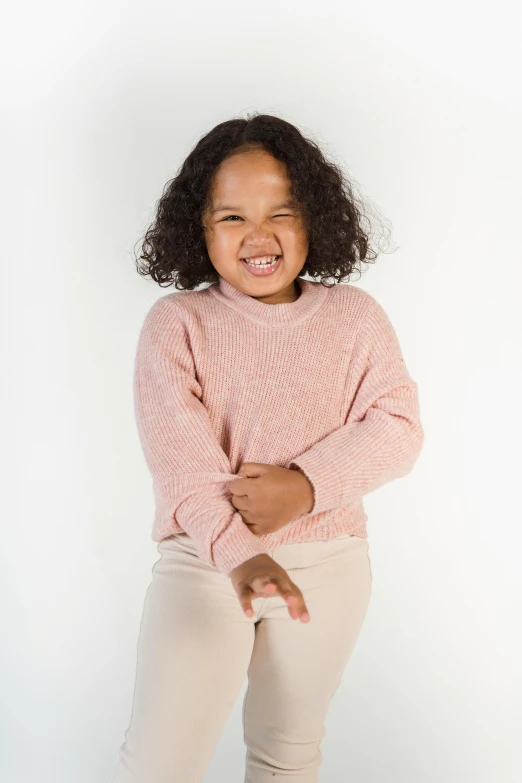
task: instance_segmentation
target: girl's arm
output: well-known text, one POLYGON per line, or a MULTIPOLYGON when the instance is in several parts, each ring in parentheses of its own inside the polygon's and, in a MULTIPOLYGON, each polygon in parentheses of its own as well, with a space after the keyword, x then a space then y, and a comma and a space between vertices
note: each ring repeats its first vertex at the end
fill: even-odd
POLYGON ((200 557, 226 573, 255 555, 268 553, 259 538, 250 531, 227 496, 228 483, 237 477, 231 470, 229 460, 218 441, 206 409, 201 401, 202 390, 196 376, 194 361, 185 327, 173 297, 166 296, 157 300, 146 315, 139 337, 134 370, 134 402, 137 427, 145 458, 152 476, 158 514, 161 519, 176 521, 196 543, 200 557))
POLYGON ((373 297, 369 295, 368 310, 355 342, 353 358, 348 380, 348 390, 352 403, 345 423, 297 457, 287 462, 284 467, 300 469, 309 480, 314 491, 314 505, 309 513, 313 514, 348 505, 387 482, 407 474, 419 456, 424 439, 420 418, 417 383, 409 376, 394 328, 383 308, 373 297))

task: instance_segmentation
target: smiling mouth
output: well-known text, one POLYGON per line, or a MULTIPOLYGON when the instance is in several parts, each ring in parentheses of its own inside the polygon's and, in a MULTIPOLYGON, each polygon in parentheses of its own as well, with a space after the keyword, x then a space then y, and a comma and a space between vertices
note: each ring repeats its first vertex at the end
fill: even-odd
POLYGON ((272 266, 278 262, 282 257, 281 255, 271 255, 269 256, 260 256, 249 258, 245 258, 239 259, 244 263, 252 267, 259 268, 268 268, 272 266))

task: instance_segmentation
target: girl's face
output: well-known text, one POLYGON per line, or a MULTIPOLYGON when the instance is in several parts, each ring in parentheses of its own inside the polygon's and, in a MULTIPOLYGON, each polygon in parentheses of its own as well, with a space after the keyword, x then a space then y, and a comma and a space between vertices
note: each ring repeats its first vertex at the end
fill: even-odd
POLYGON ((304 222, 295 203, 291 203, 291 184, 287 177, 285 165, 265 151, 251 151, 234 155, 221 163, 214 175, 209 207, 205 213, 203 221, 206 245, 211 262, 219 274, 234 287, 246 294, 266 303, 291 302, 298 298, 298 292, 294 283, 306 260, 308 249, 308 237, 304 222), (263 275, 253 274, 242 259, 247 256, 281 256, 274 270, 268 268, 263 275))

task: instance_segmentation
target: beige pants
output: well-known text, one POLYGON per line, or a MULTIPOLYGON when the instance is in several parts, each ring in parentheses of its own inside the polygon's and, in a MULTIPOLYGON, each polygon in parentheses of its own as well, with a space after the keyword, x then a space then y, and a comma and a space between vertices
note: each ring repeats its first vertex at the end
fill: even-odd
POLYGON ((245 783, 270 783, 289 778, 295 783, 317 783, 322 756, 320 745, 325 732, 324 720, 362 626, 370 599, 372 579, 368 539, 347 535, 332 540, 285 544, 269 552, 301 589, 310 615, 308 624, 292 619, 281 596, 253 598, 254 617, 245 616, 229 577, 199 559, 192 540, 185 533, 162 540, 157 547, 162 556, 152 567, 152 580, 146 594, 138 642, 136 675, 132 713, 112 783, 201 783, 247 675, 249 684, 243 702, 243 725, 246 754, 245 783))

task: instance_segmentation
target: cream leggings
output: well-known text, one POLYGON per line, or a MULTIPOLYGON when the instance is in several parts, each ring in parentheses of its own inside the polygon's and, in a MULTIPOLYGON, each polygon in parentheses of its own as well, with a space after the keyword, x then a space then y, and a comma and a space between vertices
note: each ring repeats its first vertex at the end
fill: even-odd
POLYGON ((152 581, 147 590, 138 641, 136 675, 132 712, 112 783, 202 783, 221 734, 248 675, 248 684, 243 703, 243 728, 246 751, 244 783, 274 783, 288 779, 295 783, 317 783, 322 757, 320 746, 325 732, 324 721, 332 698, 337 689, 367 613, 372 583, 368 539, 346 534, 330 541, 290 543, 269 551, 302 591, 311 618, 307 624, 291 618, 281 596, 257 597, 251 602, 255 613, 250 619, 244 614, 229 577, 199 559, 192 541, 185 532, 165 539, 157 545, 162 557, 152 566, 152 581))

